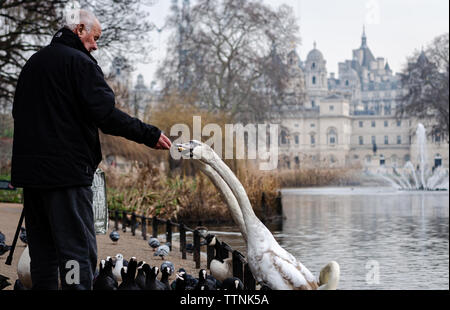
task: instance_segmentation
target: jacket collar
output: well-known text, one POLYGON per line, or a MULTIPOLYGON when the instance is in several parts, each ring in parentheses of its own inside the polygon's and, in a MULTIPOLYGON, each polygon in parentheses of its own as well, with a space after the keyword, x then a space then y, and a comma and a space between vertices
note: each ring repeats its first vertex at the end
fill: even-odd
POLYGON ((97 64, 97 60, 91 55, 84 46, 79 37, 69 29, 64 27, 59 30, 52 39, 51 44, 58 43, 74 48, 81 51, 87 55, 97 64))

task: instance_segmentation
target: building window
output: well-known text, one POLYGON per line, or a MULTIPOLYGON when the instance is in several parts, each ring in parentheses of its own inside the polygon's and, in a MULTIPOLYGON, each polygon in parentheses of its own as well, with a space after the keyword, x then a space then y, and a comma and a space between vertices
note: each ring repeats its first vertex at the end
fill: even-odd
POLYGON ((360 145, 364 145, 364 139, 361 135, 359 138, 359 143, 360 145))
POLYGON ((388 145, 389 143, 389 138, 390 137, 386 136, 385 135, 384 140, 385 145, 388 145))
POLYGON ((406 155, 405 155, 404 159, 405 163, 410 162, 411 158, 412 157, 408 154, 406 155))
POLYGON ((299 137, 297 134, 295 137, 295 144, 298 145, 299 145, 299 137))
POLYGON ((364 124, 364 122, 362 121, 359 122, 359 127, 362 128, 363 128, 364 124))
POLYGON ((376 121, 372 121, 371 124, 372 128, 375 128, 376 126, 376 121))
POLYGON ((334 105, 330 105, 329 107, 330 111, 334 111, 334 105))
POLYGON ((372 156, 368 155, 365 157, 365 161, 368 165, 369 164, 372 162, 372 156))
POLYGON ((349 80, 346 80, 345 85, 348 86, 349 86, 349 80))
POLYGON ((337 144, 337 132, 335 128, 330 128, 327 133, 329 145, 331 145, 333 146, 337 144))
POLYGON ((437 168, 442 166, 442 156, 439 154, 438 153, 435 157, 435 164, 434 168, 437 168))
POLYGON ((311 103, 312 108, 315 108, 316 106, 314 99, 311 103))
POLYGON ((287 143, 287 135, 285 131, 282 131, 281 134, 281 143, 282 145, 286 145, 287 143))
POLYGON ((311 144, 313 147, 316 143, 316 139, 314 134, 311 134, 310 138, 311 136, 310 142, 311 140, 311 144))
POLYGON ((372 142, 372 144, 376 144, 376 137, 374 136, 372 136, 372 140, 371 138, 372 142))
POLYGON ((316 79, 315 75, 312 79, 312 84, 315 85, 316 83, 316 79))
POLYGON ((294 160, 295 160, 295 163, 297 167, 300 165, 300 160, 298 156, 296 156, 294 160))
POLYGON ((402 122, 401 121, 397 121, 397 127, 401 127, 402 126, 402 122))
POLYGON ((384 166, 386 162, 384 155, 380 155, 380 166, 384 166))
POLYGON ((401 136, 397 136, 397 144, 400 145, 402 144, 402 137, 401 136))
POLYGON ((317 63, 313 62, 311 68, 314 69, 316 68, 316 64, 317 63))
POLYGON ((384 121, 384 127, 388 127, 388 121, 384 121))

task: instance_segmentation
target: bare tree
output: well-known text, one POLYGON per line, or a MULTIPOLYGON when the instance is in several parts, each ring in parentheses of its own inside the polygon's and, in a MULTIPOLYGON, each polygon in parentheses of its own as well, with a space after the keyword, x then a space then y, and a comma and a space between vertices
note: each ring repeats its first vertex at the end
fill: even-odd
MULTIPOLYGON (((22 67, 31 54, 50 43, 52 36, 63 24, 65 9, 74 1, 64 0, 0 0, 0 108, 7 111, 11 105, 17 80, 22 67)), ((102 0, 92 1, 82 0, 78 2, 81 7, 90 9, 96 14, 103 26, 102 38, 99 42, 100 51, 104 51, 99 56, 112 58, 116 55, 124 55, 136 61, 147 61, 150 53, 151 41, 149 36, 154 27, 145 19, 148 15, 148 7, 154 4, 154 0, 102 0)))
POLYGON ((397 111, 398 116, 413 116, 423 120, 430 120, 433 127, 431 132, 443 139, 449 140, 449 34, 447 33, 434 39, 434 40, 426 50, 411 57, 407 67, 402 74, 402 84, 409 91, 404 97, 397 111))
POLYGON ((284 64, 279 55, 285 55, 292 46, 299 43, 298 28, 290 7, 283 5, 276 10, 258 1, 230 0, 199 0, 195 6, 188 12, 175 11, 168 24, 174 28, 174 34, 168 49, 167 57, 158 72, 158 76, 164 83, 165 91, 171 92, 175 90, 197 96, 197 105, 213 111, 227 111, 233 118, 245 121, 265 118, 271 104, 275 104, 282 97, 284 64))

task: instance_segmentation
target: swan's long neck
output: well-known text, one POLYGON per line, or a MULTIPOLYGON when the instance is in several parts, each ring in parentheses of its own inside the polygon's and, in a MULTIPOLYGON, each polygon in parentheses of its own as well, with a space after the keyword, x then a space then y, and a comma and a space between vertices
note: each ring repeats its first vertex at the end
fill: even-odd
POLYGON ((250 202, 244 188, 240 182, 231 170, 214 152, 215 151, 209 150, 211 151, 205 151, 210 156, 202 156, 201 159, 204 163, 211 166, 223 179, 227 184, 232 191, 237 200, 242 212, 243 217, 246 227, 248 233, 250 234, 251 226, 261 223, 255 214, 253 210, 250 202))
POLYGON ((222 194, 228 206, 234 221, 238 225, 243 237, 246 242, 247 240, 247 232, 241 209, 235 196, 230 188, 224 180, 211 166, 207 165, 200 161, 194 161, 199 168, 213 183, 219 190, 222 194))

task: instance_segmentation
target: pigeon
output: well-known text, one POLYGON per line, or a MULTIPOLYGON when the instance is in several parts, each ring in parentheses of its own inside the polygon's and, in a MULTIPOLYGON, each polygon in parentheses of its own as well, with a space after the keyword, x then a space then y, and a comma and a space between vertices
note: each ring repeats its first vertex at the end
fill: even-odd
POLYGON ((117 243, 120 237, 120 234, 116 231, 112 231, 109 236, 111 240, 115 243, 117 243))
POLYGON ((22 242, 26 244, 28 244, 27 237, 26 229, 23 227, 20 228, 20 233, 19 237, 22 242))
POLYGON ((121 276, 123 280, 123 281, 119 286, 118 290, 124 290, 128 291, 133 290, 141 290, 139 286, 136 284, 135 277, 136 279, 137 261, 134 257, 130 259, 128 267, 126 271, 125 272, 125 268, 121 268, 121 276))
POLYGON ((0 242, 0 256, 1 256, 7 252, 12 248, 4 243, 0 242))
POLYGON ((4 234, 0 231, 0 243, 6 243, 6 238, 4 234))
POLYGON ((222 285, 222 289, 230 291, 240 291, 244 290, 244 286, 242 282, 239 278, 235 278, 228 278, 223 281, 222 285))
POLYGON ((149 264, 145 264, 143 267, 144 271, 146 274, 146 281, 145 290, 165 290, 166 286, 161 282, 157 279, 157 277, 159 273, 159 268, 155 266, 156 267, 150 268, 149 264))
POLYGON ((160 246, 160 243, 158 239, 153 237, 151 238, 150 238, 148 242, 149 246, 153 248, 153 252, 154 251, 160 246))
POLYGON ((164 261, 164 257, 169 255, 170 251, 170 247, 167 245, 162 245, 158 247, 158 248, 154 254, 154 256, 160 256, 164 261))
POLYGON ((174 269, 174 265, 173 263, 169 261, 164 261, 166 262, 162 263, 160 269, 162 270, 168 267, 169 267, 170 270, 169 275, 172 275, 173 274, 175 270, 174 269))
POLYGON ((7 287, 11 285, 12 284, 8 282, 9 278, 2 275, 0 275, 0 290, 2 290, 7 287))
POLYGON ((99 290, 103 291, 112 290, 117 290, 118 288, 118 284, 112 273, 112 260, 110 259, 106 261, 101 259, 99 275, 96 278, 93 285, 93 290, 99 290))

